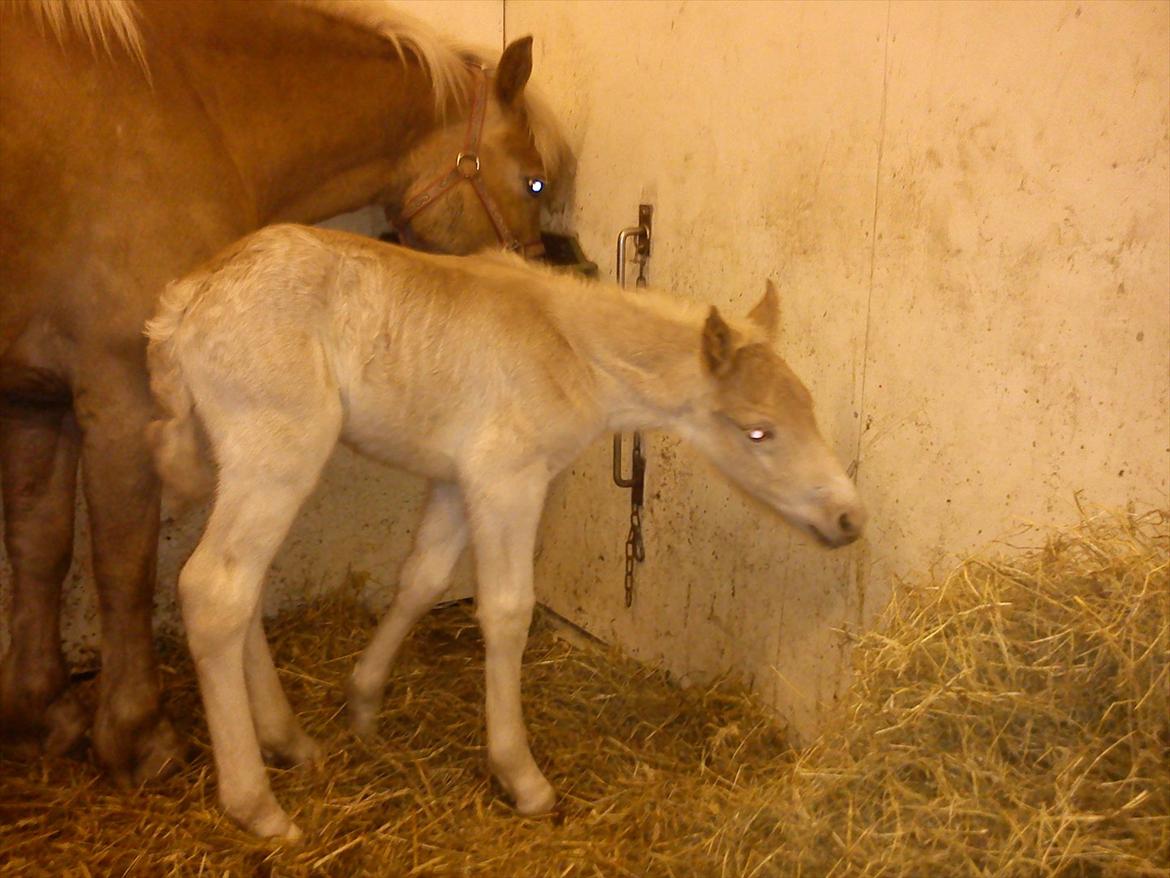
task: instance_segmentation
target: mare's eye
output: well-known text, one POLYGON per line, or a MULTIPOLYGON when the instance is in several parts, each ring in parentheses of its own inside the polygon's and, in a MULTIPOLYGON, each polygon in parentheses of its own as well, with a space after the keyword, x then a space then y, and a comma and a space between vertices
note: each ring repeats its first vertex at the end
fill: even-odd
POLYGON ((544 191, 546 187, 546 181, 539 177, 530 177, 526 179, 526 187, 529 194, 534 197, 539 197, 544 191))
POLYGON ((772 438, 773 434, 770 430, 760 427, 746 429, 746 435, 749 440, 754 443, 762 443, 772 438))

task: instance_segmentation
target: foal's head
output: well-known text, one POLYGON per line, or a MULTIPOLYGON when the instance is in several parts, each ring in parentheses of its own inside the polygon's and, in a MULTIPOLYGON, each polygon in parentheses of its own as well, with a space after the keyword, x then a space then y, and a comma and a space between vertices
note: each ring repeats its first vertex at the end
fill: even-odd
POLYGON ((540 207, 549 201, 555 177, 568 173, 571 156, 553 117, 535 97, 524 93, 532 68, 532 37, 523 37, 507 46, 494 71, 472 67, 465 115, 429 135, 407 158, 406 171, 415 180, 408 188, 401 213, 390 217, 405 242, 426 249, 463 254, 500 245, 528 256, 540 255, 540 207))
POLYGON ((774 508, 792 524, 815 535, 822 543, 835 547, 850 543, 860 535, 866 516, 854 485, 821 436, 814 419, 812 398, 804 385, 772 347, 778 325, 778 296, 770 281, 765 295, 749 315, 751 332, 747 335, 730 327, 712 306, 702 334, 702 364, 712 390, 700 435, 694 438, 722 471, 748 492, 774 508))

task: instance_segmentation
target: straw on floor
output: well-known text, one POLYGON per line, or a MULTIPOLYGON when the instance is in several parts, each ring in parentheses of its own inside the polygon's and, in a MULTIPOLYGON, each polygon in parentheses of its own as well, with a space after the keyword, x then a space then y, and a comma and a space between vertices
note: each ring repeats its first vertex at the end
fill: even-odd
POLYGON ((164 645, 171 712, 195 742, 192 763, 163 785, 127 792, 116 790, 86 763, 68 759, 0 762, 0 873, 26 875, 347 875, 485 876, 1170 875, 1170 536, 1165 515, 1097 517, 1013 562, 972 559, 939 582, 899 589, 883 620, 854 647, 858 676, 843 714, 811 748, 794 755, 768 711, 731 685, 687 690, 601 646, 572 646, 539 620, 525 662, 526 709, 537 755, 562 796, 558 811, 548 818, 519 819, 487 779, 482 750, 482 654, 478 631, 465 606, 450 607, 427 618, 406 649, 382 713, 380 744, 361 744, 345 731, 340 685, 373 622, 345 591, 277 621, 269 631, 295 707, 329 754, 320 769, 273 770, 275 792, 309 835, 300 847, 283 848, 249 839, 222 816, 215 804, 205 732, 191 668, 179 642, 164 645))

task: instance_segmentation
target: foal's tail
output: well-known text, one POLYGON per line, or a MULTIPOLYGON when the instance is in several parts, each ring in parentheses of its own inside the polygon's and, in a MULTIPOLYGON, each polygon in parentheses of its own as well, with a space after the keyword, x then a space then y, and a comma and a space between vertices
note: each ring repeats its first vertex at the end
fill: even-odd
POLYGON ((169 285, 161 299, 159 311, 146 325, 146 333, 149 339, 147 355, 151 389, 157 405, 158 415, 147 427, 147 440, 152 449, 158 473, 179 509, 210 496, 215 487, 216 476, 190 388, 184 375, 180 356, 178 330, 186 308, 198 286, 190 281, 178 281, 169 285))

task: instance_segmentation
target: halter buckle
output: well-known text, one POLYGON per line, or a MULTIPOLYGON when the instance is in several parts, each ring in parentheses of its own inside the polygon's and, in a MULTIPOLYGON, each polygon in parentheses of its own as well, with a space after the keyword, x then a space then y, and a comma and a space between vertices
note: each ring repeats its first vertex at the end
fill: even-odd
POLYGON ((460 152, 457 157, 455 165, 456 171, 465 179, 471 180, 478 176, 480 169, 480 160, 477 153, 468 153, 460 152), (474 164, 468 165, 469 162, 474 164))

